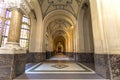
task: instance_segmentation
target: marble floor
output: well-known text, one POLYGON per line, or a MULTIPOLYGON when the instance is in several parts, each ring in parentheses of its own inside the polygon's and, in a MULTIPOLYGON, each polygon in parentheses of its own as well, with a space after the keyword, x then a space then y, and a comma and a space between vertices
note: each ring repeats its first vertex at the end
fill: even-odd
POLYGON ((39 63, 35 65, 27 70, 26 71, 25 73, 52 73, 50 74, 55 73, 92 73, 90 74, 95 73, 93 70, 79 63, 72 63, 74 62, 65 63, 57 62, 59 63, 53 62, 54 63, 50 62, 46 62, 44 63, 39 63))
POLYGON ((37 64, 28 64, 28 66, 31 65, 33 65, 27 69, 24 74, 23 74, 19 76, 15 79, 13 80, 107 80, 109 79, 105 79, 99 75, 95 73, 95 71, 88 67, 80 63, 76 63, 72 61, 74 60, 62 54, 59 54, 55 56, 48 60, 44 62, 41 62, 37 64))

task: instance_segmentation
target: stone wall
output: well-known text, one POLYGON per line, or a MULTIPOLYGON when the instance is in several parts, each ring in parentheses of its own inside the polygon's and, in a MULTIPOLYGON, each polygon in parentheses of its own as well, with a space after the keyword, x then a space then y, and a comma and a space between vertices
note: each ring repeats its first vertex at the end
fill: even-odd
POLYGON ((26 55, 24 54, 0 54, 0 80, 11 80, 16 77, 22 74, 23 72, 24 74, 25 69, 26 59, 26 55))
POLYGON ((27 60, 26 54, 14 54, 14 64, 15 72, 15 76, 18 76, 24 73, 25 69, 25 67, 27 60))
POLYGON ((47 52, 46 53, 46 59, 48 59, 54 56, 55 54, 55 52, 49 52, 51 51, 47 52))
POLYGON ((108 60, 109 62, 108 55, 106 54, 95 54, 94 57, 95 55, 94 59, 95 57, 95 69, 96 73, 107 79, 108 78, 110 78, 109 63, 108 60))
POLYGON ((63 52, 65 55, 71 58, 74 58, 74 52, 63 52))
POLYGON ((94 53, 76 53, 76 61, 80 62, 81 63, 93 63, 94 65, 94 53))
POLYGON ((44 53, 37 52, 39 53, 35 52, 32 52, 34 53, 27 53, 27 63, 38 63, 44 61, 46 58, 46 54, 44 53))
POLYGON ((95 54, 95 69, 97 73, 105 78, 107 78, 113 80, 120 80, 120 55, 116 54, 108 54, 110 55, 106 54, 95 54))
POLYGON ((113 54, 114 55, 110 55, 111 70, 112 72, 111 71, 112 75, 113 80, 120 80, 120 55, 116 54, 117 55, 113 54))

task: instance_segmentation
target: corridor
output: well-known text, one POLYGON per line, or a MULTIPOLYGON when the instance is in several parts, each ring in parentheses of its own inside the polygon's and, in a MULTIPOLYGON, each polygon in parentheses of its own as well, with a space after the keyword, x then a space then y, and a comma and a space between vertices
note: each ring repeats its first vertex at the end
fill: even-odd
POLYGON ((108 79, 113 80, 120 80, 120 9, 119 11, 120 5, 120 0, 0 0, 0 80, 102 80, 108 79))
MULTIPOLYGON (((44 62, 41 62, 30 67, 31 68, 26 69, 25 73, 13 80, 106 80, 108 79, 104 79, 100 76, 95 73, 95 71, 94 71, 88 67, 80 63, 77 63, 72 60, 74 59, 67 57, 69 56, 64 55, 61 53, 58 54, 49 59, 44 62)), ((26 66, 31 65, 33 64, 29 64, 26 66)))

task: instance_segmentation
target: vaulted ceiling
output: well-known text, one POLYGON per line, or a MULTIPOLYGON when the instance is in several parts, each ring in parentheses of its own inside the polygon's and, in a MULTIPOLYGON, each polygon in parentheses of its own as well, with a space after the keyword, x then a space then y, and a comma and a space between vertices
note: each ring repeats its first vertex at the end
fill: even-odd
POLYGON ((62 11, 60 10, 61 11, 56 10, 58 11, 55 11, 47 15, 44 19, 44 26, 46 27, 45 31, 46 29, 47 34, 51 36, 53 38, 51 39, 55 39, 57 36, 61 36, 66 37, 70 36, 70 30, 73 29, 72 26, 73 28, 76 23, 76 19, 70 12, 62 11))
POLYGON ((77 17, 79 6, 82 0, 38 0, 42 11, 43 17, 43 18, 50 12, 56 10, 65 10, 71 13, 76 17, 77 17))
POLYGON ((59 42, 66 42, 64 41, 69 40, 67 39, 72 37, 71 33, 72 34, 74 28, 71 28, 76 24, 76 20, 78 15, 78 12, 80 8, 79 8, 82 2, 82 0, 38 0, 41 10, 44 22, 44 26, 46 27, 46 31, 49 37, 49 34, 55 42, 56 45, 59 42))
POLYGON ((57 19, 53 20, 55 21, 50 22, 48 29, 47 27, 47 32, 52 33, 50 34, 54 34, 55 31, 65 30, 69 29, 72 25, 67 21, 64 19, 59 18, 57 19))

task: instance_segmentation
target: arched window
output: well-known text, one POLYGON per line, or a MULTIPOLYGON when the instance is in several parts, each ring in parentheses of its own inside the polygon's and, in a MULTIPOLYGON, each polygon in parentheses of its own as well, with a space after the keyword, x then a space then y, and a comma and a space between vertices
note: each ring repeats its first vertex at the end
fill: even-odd
POLYGON ((23 16, 22 23, 21 33, 20 38, 20 46, 26 48, 26 50, 29 46, 29 41, 30 27, 30 19, 25 16, 23 16))
POLYGON ((2 34, 2 44, 1 45, 2 47, 6 44, 9 31, 10 20, 11 16, 11 12, 7 10, 5 12, 7 13, 3 15, 5 15, 5 16, 1 18, 3 19, 2 22, 3 23, 1 28, 2 34))
POLYGON ((0 4, 0 46, 4 46, 7 41, 7 38, 9 30, 10 19, 11 17, 11 12, 5 8, 5 6, 2 1, 0 4))

